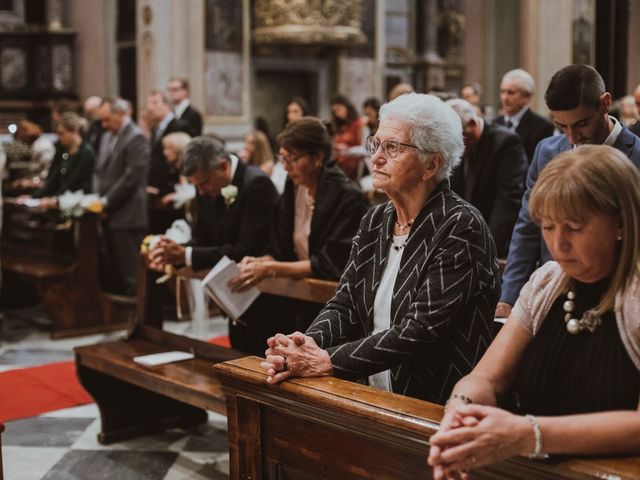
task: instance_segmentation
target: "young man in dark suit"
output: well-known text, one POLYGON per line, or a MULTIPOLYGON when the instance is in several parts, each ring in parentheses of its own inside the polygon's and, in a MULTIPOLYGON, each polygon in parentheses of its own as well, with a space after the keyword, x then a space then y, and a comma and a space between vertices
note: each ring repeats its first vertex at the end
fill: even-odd
POLYGON ((537 266, 552 259, 548 249, 542 240, 540 229, 529 216, 529 197, 540 172, 557 155, 578 145, 589 144, 603 144, 611 146, 621 151, 640 169, 640 139, 608 113, 613 99, 610 93, 606 91, 604 81, 598 72, 591 66, 578 64, 565 67, 554 74, 546 91, 545 100, 556 126, 563 134, 544 139, 538 146, 527 174, 526 185, 518 220, 514 228, 505 270, 503 277, 503 286, 501 298, 496 308, 496 317, 508 317, 521 289, 537 266))
POLYGON ((167 88, 172 104, 176 118, 180 120, 186 127, 186 132, 193 137, 198 136, 202 134, 202 115, 191 105, 189 97, 189 85, 187 79, 175 77, 170 79, 167 88))
POLYGON ((513 228, 518 216, 527 166, 527 159, 519 137, 504 127, 490 124, 478 115, 473 105, 463 99, 454 99, 447 102, 460 117, 463 125, 463 134, 465 150, 462 161, 454 170, 450 179, 451 189, 467 201, 480 210, 491 231, 500 258, 506 257, 513 228))
POLYGON ((553 135, 554 129, 553 124, 543 117, 533 111, 530 106, 535 89, 535 84, 531 75, 521 68, 507 72, 503 77, 500 88, 500 96, 503 114, 496 118, 495 123, 506 127, 513 131, 521 138, 529 163, 533 157, 535 149, 540 140, 553 135))

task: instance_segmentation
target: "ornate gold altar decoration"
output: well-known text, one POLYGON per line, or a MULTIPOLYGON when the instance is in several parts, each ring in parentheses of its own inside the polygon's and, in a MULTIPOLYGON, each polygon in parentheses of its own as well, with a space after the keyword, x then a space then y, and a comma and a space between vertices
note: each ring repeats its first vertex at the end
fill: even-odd
POLYGON ((297 45, 352 46, 363 44, 366 39, 361 29, 363 0, 256 0, 254 4, 253 15, 254 24, 253 33, 253 41, 259 45, 297 45))

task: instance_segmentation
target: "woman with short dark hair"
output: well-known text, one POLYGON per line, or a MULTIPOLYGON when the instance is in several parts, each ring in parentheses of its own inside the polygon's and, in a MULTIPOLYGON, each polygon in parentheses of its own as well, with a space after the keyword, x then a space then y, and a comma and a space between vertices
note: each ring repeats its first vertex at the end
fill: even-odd
MULTIPOLYGON (((233 282, 234 288, 245 289, 270 276, 282 276, 294 278, 311 277, 332 280, 338 280, 346 264, 354 235, 366 210, 366 202, 358 187, 346 177, 330 158, 331 150, 331 139, 325 126, 318 118, 304 117, 288 124, 278 136, 280 162, 285 166, 289 177, 284 192, 279 201, 272 229, 271 255, 257 258, 247 257, 239 264, 242 272, 233 282)), ((321 307, 308 304, 295 314, 297 328, 306 329, 321 307)), ((264 350, 264 338, 259 345, 260 352, 264 350)))

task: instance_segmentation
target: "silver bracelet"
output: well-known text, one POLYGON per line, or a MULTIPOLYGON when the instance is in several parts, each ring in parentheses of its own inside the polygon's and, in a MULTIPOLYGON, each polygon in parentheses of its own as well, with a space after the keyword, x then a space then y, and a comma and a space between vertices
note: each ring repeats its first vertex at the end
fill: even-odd
POLYGON ((533 459, 543 459, 548 458, 548 455, 543 452, 543 441, 541 429, 538 421, 535 416, 528 414, 527 413, 526 417, 531 424, 533 429, 535 442, 534 449, 532 453, 528 455, 528 458, 533 459))

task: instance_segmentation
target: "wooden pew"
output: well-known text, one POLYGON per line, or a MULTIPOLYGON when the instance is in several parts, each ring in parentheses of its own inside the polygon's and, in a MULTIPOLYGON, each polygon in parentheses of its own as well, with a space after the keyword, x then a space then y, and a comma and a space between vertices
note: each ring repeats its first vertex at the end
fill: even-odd
MULTIPOLYGON (((267 385, 265 372, 259 366, 260 358, 246 357, 213 366, 227 398, 228 431, 230 454, 230 478, 234 480, 299 479, 308 480, 331 479, 382 479, 405 480, 432 477, 426 462, 430 437, 436 430, 443 413, 440 406, 330 377, 289 380, 277 385, 267 385)), ((553 458, 544 462, 517 458, 472 471, 471 479, 640 479, 640 457, 620 457, 616 458, 553 458)))
POLYGON ((257 286, 260 291, 264 293, 296 299, 325 304, 334 296, 337 286, 337 282, 311 278, 295 279, 279 277, 263 279, 257 286))
POLYGON ((127 297, 106 294, 101 291, 98 275, 99 219, 96 215, 87 213, 77 220, 61 219, 55 225, 40 225, 30 220, 33 210, 6 203, 5 216, 1 252, 3 270, 32 279, 52 321, 51 338, 61 338, 122 329, 126 328, 133 317, 135 303, 127 297))
MULTIPOLYGON (((138 296, 137 320, 127 338, 118 341, 74 348, 78 376, 82 384, 95 400, 100 410, 102 429, 98 436, 99 443, 107 444, 174 426, 189 427, 207 421, 206 409, 226 414, 226 400, 219 383, 211 370, 212 364, 240 357, 242 353, 215 345, 162 331, 162 319, 152 315, 151 304, 154 300, 147 286, 149 279, 143 259, 142 263, 138 296), (190 351, 196 355, 194 359, 156 367, 145 367, 133 361, 132 357, 171 350, 190 351)), ((275 279, 262 286, 273 293, 278 285, 285 287, 288 294, 299 294, 297 298, 326 300, 331 287, 335 291, 335 282, 331 285, 319 280, 279 281, 275 279), (320 294, 313 294, 313 286, 318 286, 320 294)), ((206 272, 193 272, 189 269, 182 269, 176 273, 185 278, 203 278, 206 272)))

